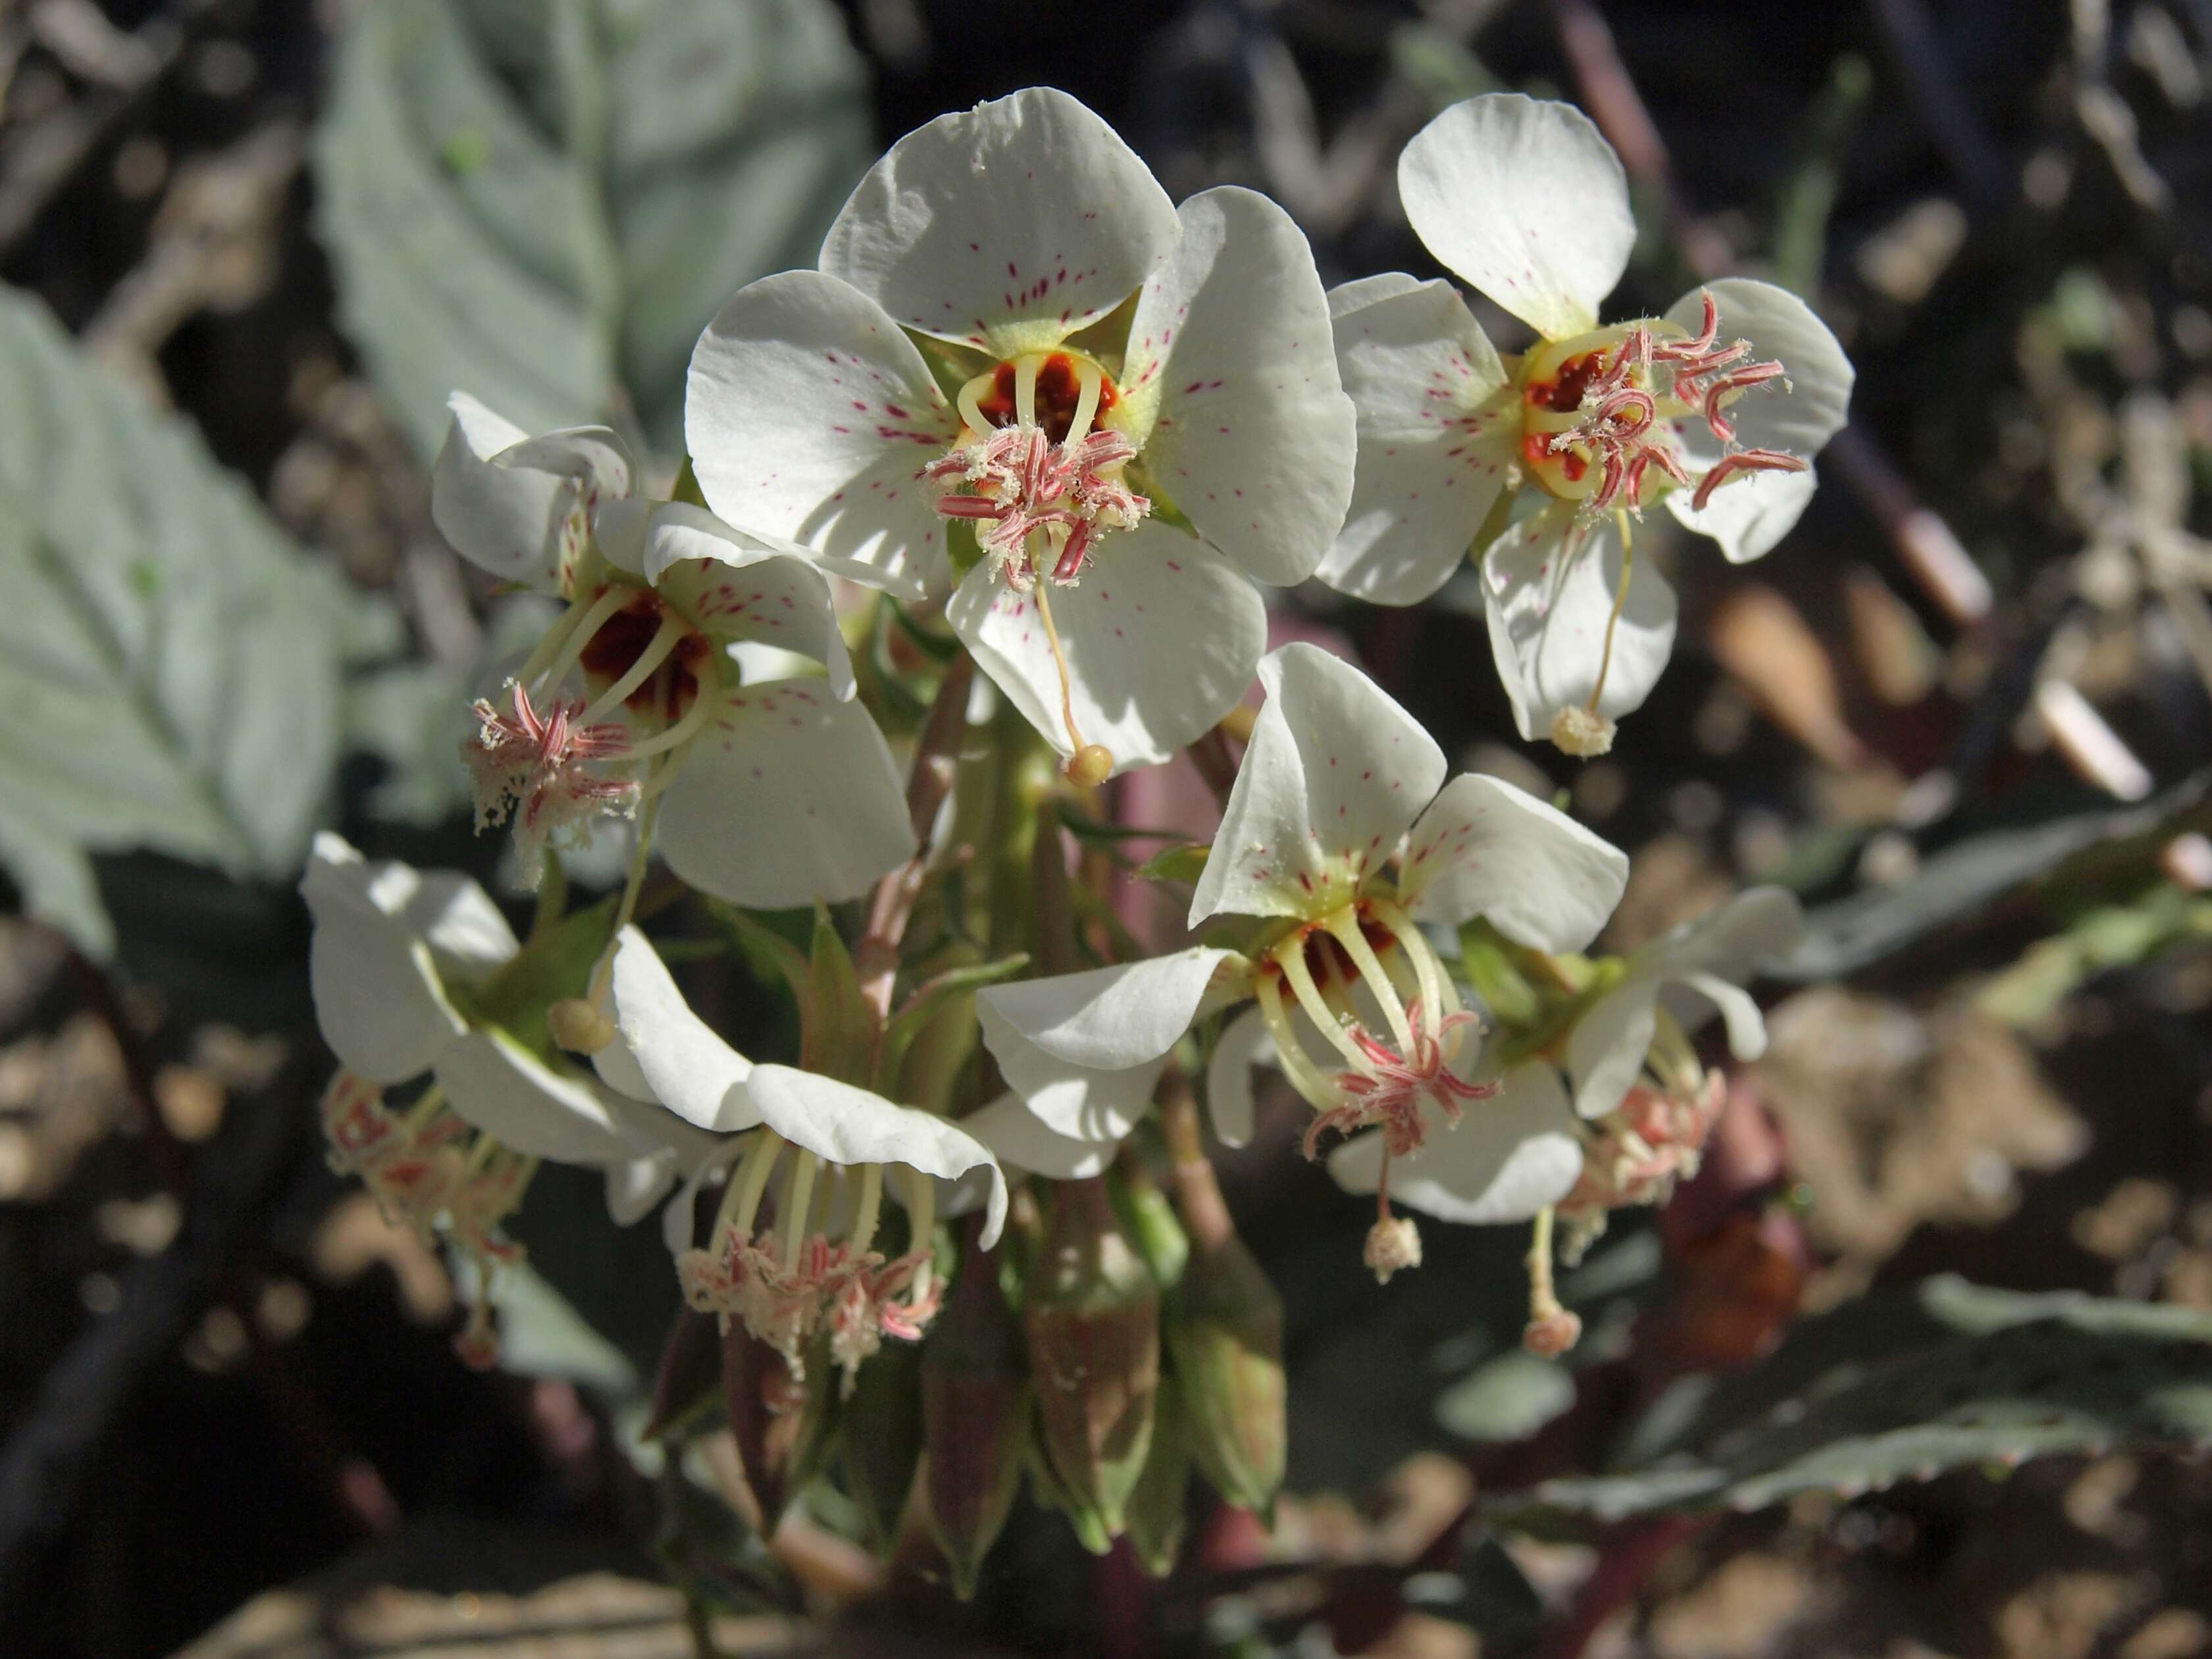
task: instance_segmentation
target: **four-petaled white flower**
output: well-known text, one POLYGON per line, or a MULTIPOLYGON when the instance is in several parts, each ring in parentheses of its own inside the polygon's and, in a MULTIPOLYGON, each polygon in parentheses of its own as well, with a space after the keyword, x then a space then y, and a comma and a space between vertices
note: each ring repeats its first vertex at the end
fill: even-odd
POLYGON ((696 506, 632 498, 635 465, 617 435, 598 427, 531 437, 463 393, 451 399, 454 422, 433 477, 433 517, 459 552, 496 575, 567 600, 568 606, 497 698, 478 702, 479 732, 463 751, 477 779, 479 824, 513 814, 528 875, 537 872, 536 848, 557 830, 654 799, 659 846, 671 869, 693 886, 740 904, 774 908, 855 896, 915 846, 896 769, 875 723, 858 702, 825 573, 816 560, 740 534, 696 506), (824 663, 828 675, 743 685, 731 648, 748 641, 779 647, 824 663))
POLYGON ((1602 753, 1615 719, 1641 705, 1672 650, 1676 598, 1649 560, 1632 574, 1632 520, 1656 500, 1737 562, 1761 556, 1795 524, 1814 490, 1811 459, 1844 423, 1853 370, 1831 332, 1796 295, 1759 281, 1723 279, 1684 296, 1664 317, 1600 326, 1598 307, 1624 271, 1636 236, 1621 164, 1592 123, 1569 105, 1492 94, 1449 108, 1407 145, 1399 164, 1400 191, 1412 226, 1439 261, 1542 337, 1517 361, 1501 358, 1451 285, 1391 273, 1349 283, 1331 295, 1337 353, 1361 423, 1357 483, 1344 529, 1319 574, 1341 591, 1383 603, 1413 604, 1440 586, 1480 536, 1493 535, 1480 570, 1494 650, 1523 738, 1549 736, 1571 753, 1602 753), (1545 504, 1497 534, 1523 487, 1545 504))
POLYGON ((750 1062, 698 1018, 645 937, 631 927, 618 937, 607 982, 617 1038, 594 1058, 605 1082, 635 1099, 656 1101, 697 1128, 737 1137, 699 1166, 663 1218, 686 1297, 692 1306, 739 1322, 803 1370, 806 1346, 826 1330, 830 1354, 849 1388, 855 1370, 886 1335, 917 1340, 935 1313, 943 1290, 932 1268, 937 1185, 981 1169, 989 1180, 983 1247, 995 1243, 1007 1206, 1005 1179, 991 1152, 957 1125, 845 1082, 793 1067, 750 1062), (908 1212, 908 1249, 889 1260, 876 1246, 887 1172, 908 1212), (727 1173, 724 1198, 703 1245, 695 1242, 694 1199, 707 1180, 727 1173), (763 1219, 773 1186, 772 1219, 763 1219))
MULTIPOLYGON (((319 834, 301 888, 313 920, 309 970, 319 1027, 343 1067, 322 1103, 333 1165, 359 1176, 389 1213, 449 1240, 481 1268, 514 1255, 498 1225, 520 1201, 541 1158, 605 1169, 610 1212, 623 1225, 636 1219, 715 1148, 714 1139, 667 1113, 617 1094, 574 1071, 547 1039, 544 1002, 512 976, 523 948, 501 914, 476 882, 452 872, 421 872, 399 862, 369 862, 340 836, 319 834), (428 1076, 428 1085, 399 1109, 386 1105, 385 1090, 428 1076)), ((472 1360, 489 1360, 488 1310, 478 1301, 462 1346, 472 1360)))
POLYGON ((1765 1028, 1757 1004, 1738 982, 1790 949, 1802 930, 1796 901, 1778 888, 1753 889, 1638 950, 1608 972, 1603 988, 1577 1016, 1563 1042, 1505 1069, 1498 1093, 1478 1120, 1405 1164, 1392 1162, 1389 1146, 1373 1136, 1346 1144, 1331 1155, 1330 1171, 1352 1191, 1374 1191, 1387 1179, 1390 1194, 1411 1208, 1455 1223, 1526 1220, 1548 1206, 1577 1201, 1594 1220, 1607 1207, 1661 1197, 1674 1177, 1695 1172, 1697 1155, 1717 1112, 1717 1083, 1698 1063, 1686 1036, 1718 1012, 1736 1059, 1753 1060, 1765 1050, 1765 1028))
POLYGON ((944 592, 954 577, 948 530, 969 526, 982 556, 960 581, 948 615, 975 659, 1085 781, 1164 759, 1235 705, 1265 644, 1263 607, 1249 580, 1290 585, 1311 575, 1341 522, 1351 489, 1355 426, 1331 349, 1326 301, 1305 240, 1279 207, 1246 189, 1217 187, 1175 207, 1144 165, 1103 122, 1064 93, 1036 88, 934 121, 902 139, 860 184, 824 241, 817 270, 768 276, 741 291, 707 329, 691 361, 686 432, 704 498, 732 524, 875 567, 877 585, 911 596, 944 592))
POLYGON ((1481 1133, 1499 1106, 1488 1086, 1469 1082, 1478 1044, 1459 995, 1420 923, 1459 924, 1477 916, 1534 949, 1571 951, 1587 944, 1610 914, 1626 884, 1626 856, 1546 804, 1496 779, 1468 774, 1445 784, 1446 760, 1427 732, 1358 670, 1311 645, 1291 644, 1263 659, 1259 673, 1267 693, 1190 909, 1192 926, 1221 914, 1262 919, 1261 934, 1248 954, 1204 945, 1145 962, 984 990, 978 997, 985 1040, 1046 1137, 1000 1102, 971 1124, 1016 1164, 1054 1175, 1083 1169, 1140 1116, 1172 1046, 1205 1013, 1249 998, 1259 1004, 1224 1029, 1208 1071, 1216 1130, 1233 1143, 1249 1133, 1249 1065, 1266 1048, 1315 1111, 1308 1149, 1326 1132, 1373 1128, 1388 1157, 1413 1158, 1426 1144, 1481 1133))

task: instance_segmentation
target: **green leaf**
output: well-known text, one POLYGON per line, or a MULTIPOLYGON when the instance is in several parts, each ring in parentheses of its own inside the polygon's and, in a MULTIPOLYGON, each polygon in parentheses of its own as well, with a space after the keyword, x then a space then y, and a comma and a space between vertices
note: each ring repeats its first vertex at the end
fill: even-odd
POLYGON ((447 392, 462 387, 532 431, 630 413, 658 450, 680 454, 684 374, 696 336, 734 290, 760 275, 812 261, 822 234, 871 154, 862 69, 833 8, 818 0, 385 0, 361 9, 337 58, 333 95, 314 143, 320 233, 333 257, 343 321, 424 455, 443 441, 447 392))
POLYGON ((185 422, 149 410, 86 365, 41 305, 10 290, 0 298, 0 696, 9 710, 0 739, 0 854, 33 912, 62 927, 88 952, 104 957, 114 942, 85 855, 144 847, 241 877, 276 880, 293 873, 326 799, 339 747, 341 681, 346 658, 390 643, 378 614, 327 573, 309 566, 238 481, 223 473, 185 422))
POLYGON ((1210 845, 1194 843, 1165 849, 1138 868, 1135 873, 1140 878, 1176 882, 1194 885, 1202 873, 1211 850, 1210 845))
POLYGON ((1911 1298, 1873 1298, 1802 1323, 1774 1354, 1751 1370, 1715 1383, 1680 1426, 1655 1436, 1629 1429, 1627 1443, 1648 1449, 1637 1465, 1607 1475, 1545 1482, 1517 1507, 1585 1513, 1608 1521, 1662 1510, 1765 1508, 1809 1490, 1850 1496, 1966 1465, 2014 1466, 2033 1458, 2130 1445, 2203 1447, 2212 1443, 2212 1316, 2186 1309, 2100 1299, 2073 1292, 2032 1295, 1985 1289, 1948 1276, 1926 1281, 1911 1298))
POLYGON ((1770 970, 1776 977, 1802 982, 1836 978, 1866 968, 1951 923, 1967 919, 2026 883, 2098 864, 2126 862, 2136 851, 2160 843, 2185 821, 2201 818, 2212 787, 2212 771, 2202 771, 2154 798, 2136 805, 2080 812, 2026 828, 1996 830, 1959 842, 1929 858, 1916 875, 1898 887, 1862 892, 1810 913, 1805 938, 1788 958, 1770 970))

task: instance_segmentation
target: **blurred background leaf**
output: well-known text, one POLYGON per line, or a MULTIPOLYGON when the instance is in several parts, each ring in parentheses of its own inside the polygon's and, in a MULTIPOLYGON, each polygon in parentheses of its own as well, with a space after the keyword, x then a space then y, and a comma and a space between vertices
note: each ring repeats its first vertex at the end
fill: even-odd
POLYGON ((329 794, 340 744, 342 680, 347 660, 397 646, 392 616, 305 561, 242 484, 221 470, 191 429, 145 407, 88 367, 40 304, 11 292, 0 299, 0 395, 10 441, 0 449, 0 691, 10 714, 0 731, 0 855, 31 912, 62 928, 88 955, 104 959, 116 940, 87 855, 135 848, 157 850, 242 878, 283 878, 295 868, 329 794))
POLYGON ((756 276, 812 261, 822 234, 872 154, 864 71, 832 8, 807 0, 735 6, 724 0, 389 0, 363 9, 343 46, 314 152, 322 234, 337 266, 343 320, 425 457, 443 440, 447 392, 464 387, 531 431, 612 416, 666 456, 680 454, 683 378, 695 337, 731 293, 756 276))

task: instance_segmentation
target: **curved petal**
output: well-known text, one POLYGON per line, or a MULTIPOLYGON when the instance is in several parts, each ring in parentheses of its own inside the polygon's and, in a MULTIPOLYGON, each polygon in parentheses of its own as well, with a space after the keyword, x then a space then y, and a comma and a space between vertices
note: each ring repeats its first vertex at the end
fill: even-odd
POLYGON ((823 243, 819 268, 869 296, 906 327, 1007 356, 1050 347, 1118 307, 1174 246, 1179 231, 1173 205, 1146 166, 1105 123, 1072 96, 1050 88, 1032 88, 935 119, 899 140, 857 185, 823 243))
POLYGON ((871 1164, 902 1164, 928 1175, 954 1181, 969 1170, 982 1167, 992 1171, 993 1182, 981 1245, 987 1249, 994 1244, 1003 1223, 1006 1202, 1005 1178, 989 1149, 957 1125, 923 1111, 896 1104, 863 1089, 792 1067, 766 1064, 754 1069, 750 1085, 767 1126, 791 1142, 836 1164, 850 1167, 871 1164))
MULTIPOLYGON (((1836 337, 1802 300, 1784 288, 1748 278, 1723 278, 1686 293, 1667 313, 1668 319, 1695 335, 1702 328, 1704 294, 1711 292, 1717 307, 1720 341, 1747 341, 1754 361, 1779 360, 1787 374, 1785 382, 1751 389, 1727 408, 1742 447, 1783 449, 1810 460, 1845 423, 1856 371, 1836 337)), ((1702 422, 1686 421, 1681 434, 1684 447, 1703 464, 1718 458, 1722 447, 1702 422)))
MULTIPOLYGON (((1018 1093, 1010 1092, 959 1121, 961 1127, 989 1149, 1003 1167, 1040 1176, 1054 1181, 1084 1179, 1101 1173, 1111 1165, 1120 1148, 1120 1136, 1093 1141, 1059 1133, 1040 1119, 1018 1093)), ((940 1206, 942 1213, 951 1213, 949 1206, 940 1206)))
POLYGON ((638 1150, 620 1125, 610 1101, 593 1083, 559 1074, 501 1030, 487 1029, 471 1032, 448 1045, 437 1059, 433 1073, 455 1114, 514 1152, 563 1163, 597 1165, 620 1160, 638 1150))
POLYGON ((1656 1002, 1660 982, 1650 977, 1632 976, 1602 997, 1579 1018, 1567 1038, 1566 1068, 1572 1080, 1576 1110, 1584 1118, 1600 1117, 1617 1108, 1640 1076, 1656 1026, 1656 1002))
POLYGON ((1738 473, 1722 481, 1703 509, 1693 507, 1692 491, 1675 489, 1665 496, 1665 506, 1683 526, 1716 540, 1728 562, 1744 564, 1765 555, 1794 527, 1814 494, 1818 484, 1814 469, 1797 472, 1760 471, 1738 473))
POLYGON ((395 1083, 422 1073, 467 1026, 442 988, 446 973, 465 983, 488 976, 520 948, 503 916, 476 882, 450 872, 422 872, 396 861, 369 863, 342 837, 325 832, 318 835, 301 890, 314 921, 309 969, 319 1023, 333 1051, 348 1068, 380 1083, 395 1083))
MULTIPOLYGON (((1434 1123, 1425 1147, 1412 1157, 1390 1161, 1390 1193, 1394 1202, 1453 1224, 1480 1224, 1523 1221, 1566 1194, 1580 1175, 1583 1158, 1565 1089, 1552 1067, 1540 1062, 1518 1066, 1506 1075, 1496 1097, 1471 1105, 1456 1127, 1434 1123)), ((1329 1156, 1329 1172, 1348 1192, 1375 1192, 1384 1158, 1382 1135, 1370 1133, 1347 1142, 1329 1156)))
POLYGON ((1225 1022, 1208 1062, 1206 1079, 1207 1101, 1215 1134, 1228 1147, 1242 1147, 1250 1143, 1255 1121, 1255 1093, 1251 1074, 1255 1065, 1276 1065, 1276 1050, 1261 1011, 1254 1006, 1225 1022))
MULTIPOLYGON (((1373 603, 1410 605, 1436 592, 1461 562, 1510 475, 1517 427, 1498 400, 1513 396, 1498 356, 1455 289, 1441 281, 1380 292, 1354 303, 1333 292, 1334 348, 1340 374, 1358 414, 1358 461, 1352 500, 1342 529, 1316 574, 1333 588, 1373 603)), ((1368 289, 1377 278, 1346 288, 1368 289)))
MULTIPOLYGON (((1266 610, 1255 590, 1226 560, 1186 534, 1161 524, 1148 523, 1108 538, 1079 584, 1051 586, 1046 596, 1067 663, 1076 723, 1085 742, 1104 745, 1113 755, 1115 774, 1161 762, 1212 725, 1243 697, 1266 643, 1266 610)), ((1073 752, 1061 712, 1061 681, 1036 596, 1007 590, 986 560, 968 573, 946 615, 981 666, 1037 730, 1062 755, 1073 752)))
POLYGON ((1141 448, 1144 475, 1171 498, 1202 536, 1255 580, 1290 586, 1311 575, 1336 535, 1352 495, 1356 435, 1354 410, 1342 387, 1332 345, 1328 303, 1305 237, 1279 206, 1252 191, 1225 185, 1194 195, 1181 206, 1182 239, 1165 264, 1146 282, 1134 313, 1125 368, 1122 423, 1141 448))
POLYGON ((919 470, 953 446, 960 424, 915 345, 876 303, 832 277, 802 270, 765 277, 738 291, 702 332, 690 360, 685 410, 686 439, 702 493, 716 515, 743 530, 799 544, 839 561, 861 580, 915 598, 948 575, 943 526, 919 470))
MULTIPOLYGON (((986 988, 978 993, 979 1011, 1000 1019, 1020 1037, 1060 1060, 1097 1070, 1122 1071, 1164 1056, 1194 1022, 1222 964, 1238 959, 1233 951, 1195 945, 1163 957, 1083 972, 986 988)), ((994 1029, 987 1018, 984 1029, 987 1043, 994 1029)))
POLYGON ((597 527, 599 546, 610 561, 634 571, 717 641, 757 641, 802 654, 827 666, 832 691, 842 699, 851 696, 854 683, 827 575, 812 560, 737 531, 706 510, 689 503, 631 501, 613 504, 599 513, 597 527))
POLYGON ((1674 592, 1649 556, 1637 561, 1614 632, 1609 666, 1603 653, 1624 562, 1618 526, 1612 518, 1583 525, 1550 508, 1511 527, 1492 545, 1480 568, 1492 647, 1522 738, 1534 739, 1548 737, 1554 716, 1565 707, 1587 705, 1604 673, 1598 712, 1616 720, 1640 707, 1663 670, 1675 636, 1678 605, 1674 592), (1580 534, 1571 551, 1561 528, 1571 523, 1580 534))
POLYGON ((620 1089, 622 1078, 610 1074, 605 1058, 611 1053, 625 1053, 649 1095, 684 1122, 718 1134, 752 1127, 762 1120, 744 1086, 753 1066, 692 1012, 667 969, 642 933, 630 926, 619 937, 608 981, 611 1015, 618 1040, 600 1055, 601 1077, 620 1089))
POLYGON ((434 522, 457 552, 496 576, 544 590, 562 591, 586 540, 591 512, 599 502, 629 495, 635 484, 635 463, 619 435, 604 427, 574 428, 533 438, 465 392, 455 392, 447 401, 453 421, 434 467, 431 505, 434 522))
POLYGON ((1328 298, 1332 322, 1338 321, 1367 307, 1418 290, 1425 285, 1419 279, 1402 271, 1387 271, 1349 281, 1328 290, 1328 298))
POLYGON ((1146 1110, 1166 1059, 1165 1053, 1124 1069, 1084 1066, 1055 1055, 1025 1039, 1007 1018, 987 1004, 979 1004, 978 1013, 984 1042, 998 1063, 1001 1076, 1040 1121, 1057 1133, 1082 1140, 1119 1142, 1146 1110))
POLYGON ((1748 1061, 1761 1057, 1768 1042, 1762 1015, 1756 1000, 1743 988, 1712 974, 1695 973, 1686 975, 1662 996, 1686 1030, 1694 1030, 1717 1010, 1723 1019, 1731 1054, 1739 1060, 1748 1061), (1678 1006, 1682 1000, 1692 1004, 1687 1008, 1678 1006))
POLYGON ((1447 109, 1407 143, 1399 160, 1398 183, 1407 216, 1417 234, 1443 264, 1547 338, 1560 339, 1595 327, 1601 303, 1624 272, 1637 235, 1621 163, 1593 123, 1570 105, 1500 93, 1470 99, 1447 109))
POLYGON ((854 898, 915 852, 916 843, 897 770, 875 722, 860 703, 838 702, 819 681, 782 681, 725 693, 726 707, 696 738, 663 799, 658 823, 660 850, 670 868, 690 884, 744 907, 771 908, 854 898))
POLYGON ((1751 888, 1638 951, 1632 960, 1638 970, 1678 978, 1702 971, 1741 979, 1793 948, 1803 933, 1802 909, 1793 895, 1776 886, 1751 888))
POLYGON ((608 1165, 605 1174, 605 1200, 610 1218, 618 1226, 628 1227, 641 1219, 674 1188, 681 1176, 678 1152, 665 1147, 608 1165))
POLYGON ((1456 926, 1480 915, 1516 942, 1547 952, 1580 951, 1595 939, 1626 890, 1628 856, 1549 805, 1492 776, 1467 775, 1449 783, 1413 827, 1399 880, 1400 896, 1417 918, 1456 926))
POLYGON ((750 1148, 755 1138, 744 1134, 726 1140, 690 1172, 676 1198, 662 1210, 662 1240, 672 1256, 679 1256, 694 1244, 696 1233, 696 1199, 709 1179, 722 1176, 750 1148))
POLYGON ((1268 654, 1258 669, 1267 695, 1188 914, 1191 927, 1216 914, 1318 916, 1351 900, 1362 879, 1389 860, 1405 831, 1442 782, 1447 767, 1442 752, 1424 729, 1356 667, 1312 645, 1297 641, 1268 654))

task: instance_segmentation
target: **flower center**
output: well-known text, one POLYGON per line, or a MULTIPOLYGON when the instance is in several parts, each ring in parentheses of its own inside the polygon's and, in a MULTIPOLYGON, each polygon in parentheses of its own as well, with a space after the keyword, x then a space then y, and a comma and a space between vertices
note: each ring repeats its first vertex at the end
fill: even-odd
POLYGON ((1639 509, 1661 489, 1654 474, 1674 485, 1695 488, 1694 505, 1701 508, 1726 479, 1759 471, 1804 471, 1806 461, 1778 450, 1738 448, 1728 408, 1754 386, 1787 380, 1780 361, 1753 361, 1747 341, 1719 343, 1717 304, 1707 292, 1700 331, 1693 337, 1674 324, 1652 319, 1606 328, 1541 346, 1525 357, 1519 375, 1522 428, 1522 459, 1530 478, 1549 494, 1600 511, 1639 509), (1700 418, 1727 450, 1697 477, 1674 434, 1675 422, 1700 418))
POLYGON ((943 1291, 933 1276, 933 1188, 927 1177, 903 1168, 912 1249, 893 1260, 875 1249, 885 1166, 858 1165, 845 1171, 855 1188, 847 1220, 834 1227, 821 1158, 763 1128, 735 1169, 706 1245, 685 1251, 678 1261, 678 1277, 690 1306, 739 1323, 784 1355, 794 1379, 804 1379, 805 1350, 826 1329, 830 1356, 849 1395, 860 1364, 878 1350, 884 1336, 918 1341, 938 1311, 943 1291), (785 1170, 772 1223, 760 1225, 764 1198, 779 1164, 785 1170))
POLYGON ((707 636, 654 592, 618 582, 577 596, 507 687, 505 708, 483 698, 474 705, 479 730, 460 751, 475 778, 477 828, 514 820, 524 872, 535 875, 545 845, 560 831, 608 815, 628 816, 672 782, 684 752, 713 712, 721 661, 707 636), (571 695, 568 684, 580 674, 590 697, 571 695))
POLYGON ((1287 1076, 1317 1113, 1304 1138, 1310 1158, 1325 1133, 1380 1127, 1390 1157, 1417 1152, 1427 1135, 1426 1106, 1434 1105, 1455 1124, 1464 1103, 1495 1091, 1462 1080, 1451 1068, 1474 1016, 1462 1008, 1443 966, 1418 927, 1396 903, 1370 895, 1290 932, 1261 958, 1255 988, 1261 1011, 1287 1076), (1315 1034, 1325 1047, 1319 1056, 1307 1046, 1315 1034), (1293 1008, 1306 1018, 1304 1030, 1292 1018, 1293 1008))

